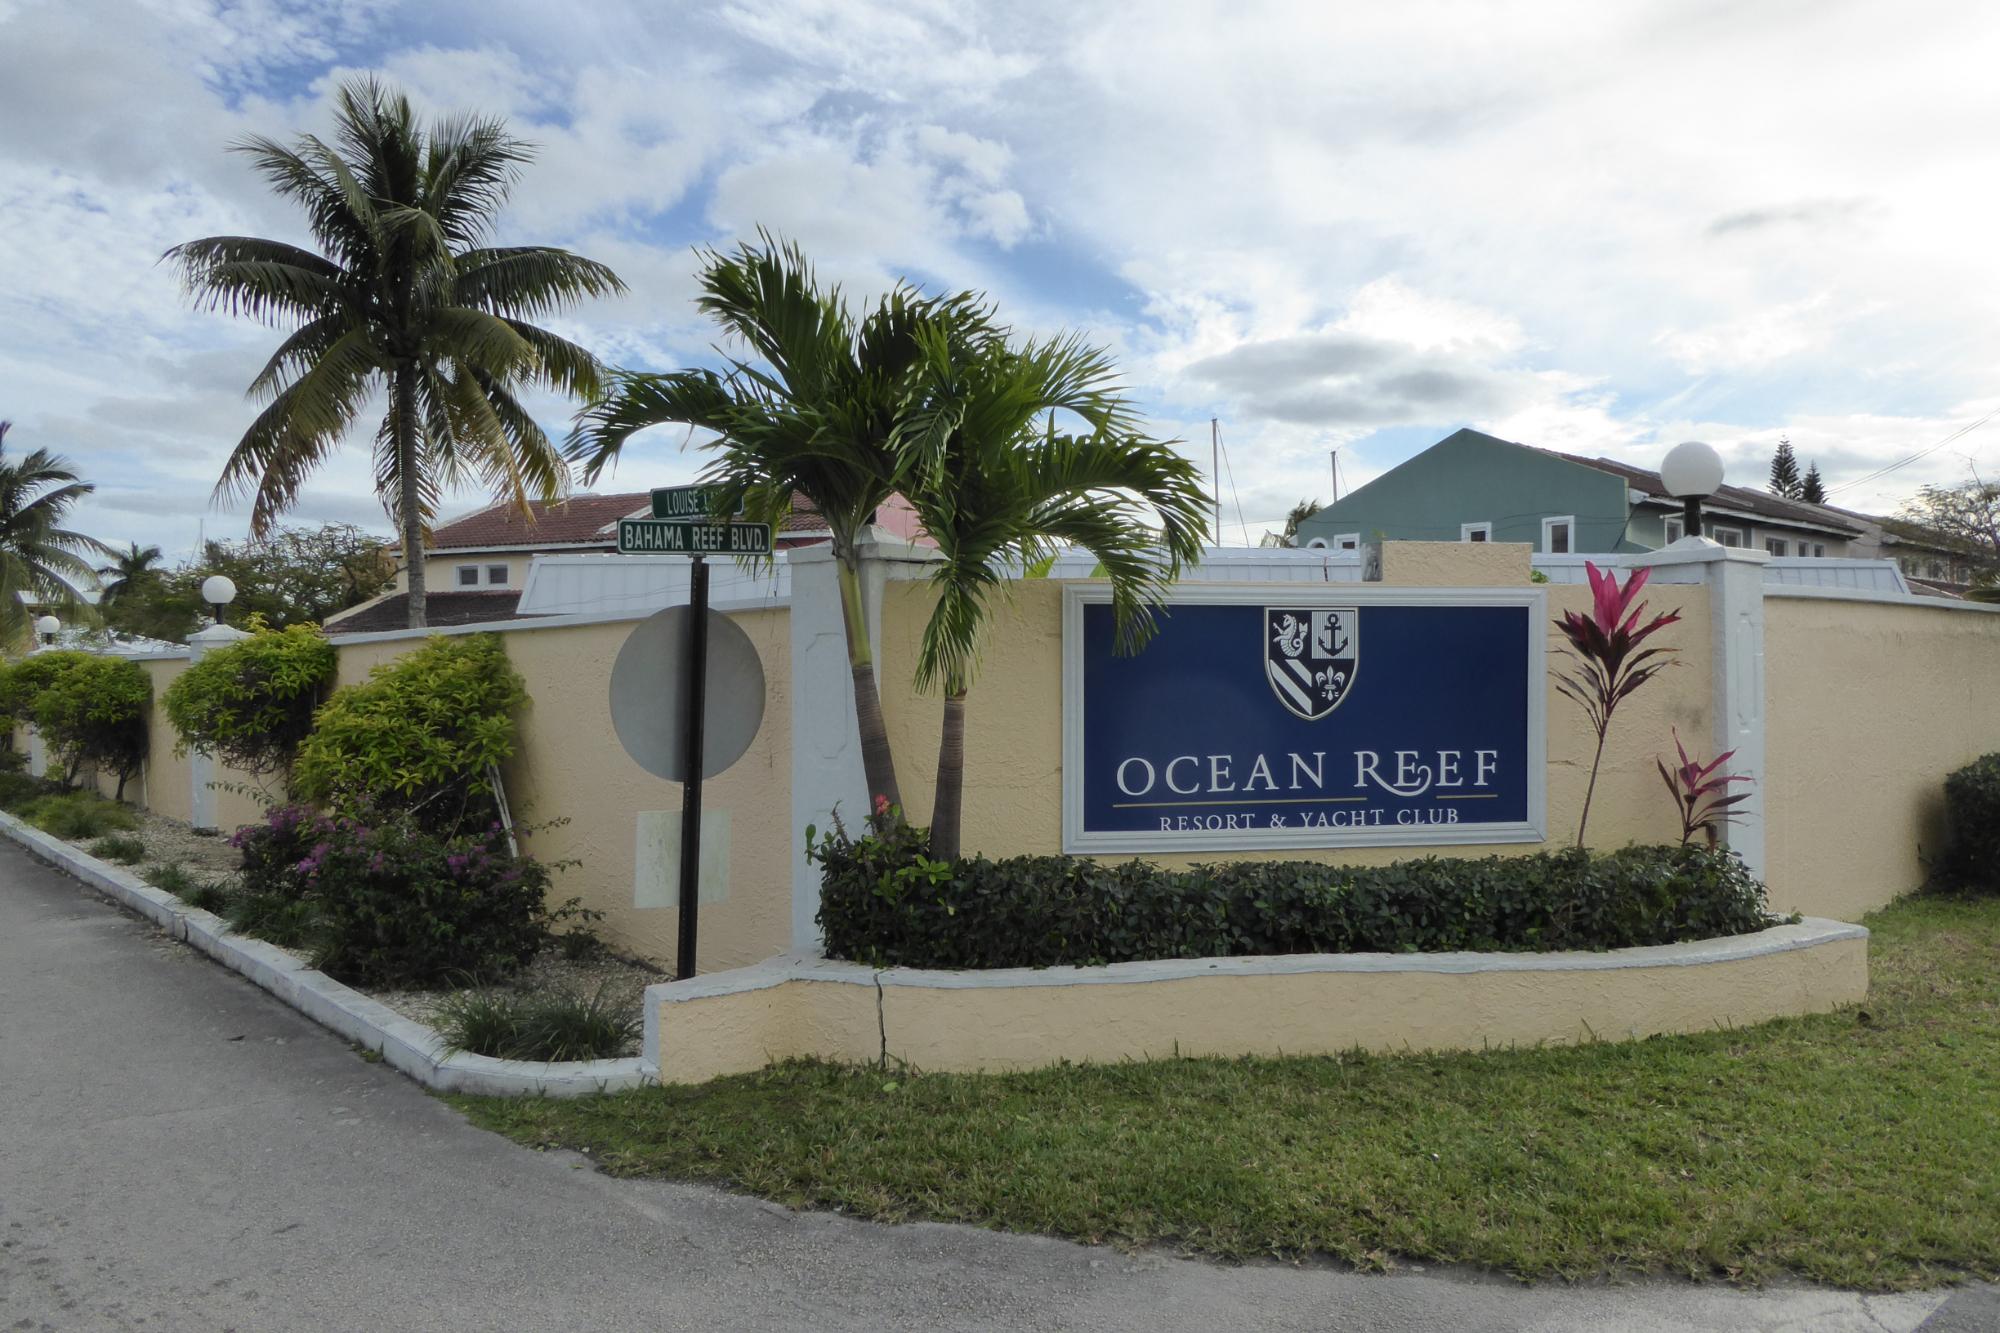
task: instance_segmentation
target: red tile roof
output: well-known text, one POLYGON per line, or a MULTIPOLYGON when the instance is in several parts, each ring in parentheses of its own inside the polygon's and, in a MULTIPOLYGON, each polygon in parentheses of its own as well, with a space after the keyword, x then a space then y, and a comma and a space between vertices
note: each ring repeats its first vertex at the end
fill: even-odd
MULTIPOLYGON (((530 502, 531 519, 510 503, 498 503, 433 529, 427 550, 475 550, 508 547, 551 548, 577 546, 608 549, 616 545, 616 523, 620 518, 650 515, 650 491, 601 495, 580 493, 555 502, 530 502)), ((778 529, 784 532, 825 532, 824 521, 808 501, 800 496, 778 529)))
POLYGON ((555 502, 531 502, 528 516, 512 503, 497 503, 434 529, 427 545, 430 549, 481 549, 508 546, 602 545, 615 540, 615 522, 620 518, 650 512, 649 492, 601 495, 580 493, 555 502))

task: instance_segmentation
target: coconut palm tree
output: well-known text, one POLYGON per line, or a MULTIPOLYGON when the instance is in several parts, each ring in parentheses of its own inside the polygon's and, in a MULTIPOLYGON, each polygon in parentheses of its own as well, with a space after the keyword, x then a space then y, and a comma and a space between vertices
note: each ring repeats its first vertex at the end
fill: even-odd
POLYGON ((447 489, 471 482, 520 505, 561 495, 569 483, 567 464, 516 395, 535 386, 588 400, 600 393, 601 366, 586 350, 531 322, 624 286, 609 268, 558 248, 489 245, 495 219, 531 149, 495 119, 452 117, 424 126, 405 97, 366 77, 345 83, 336 94, 334 143, 306 134, 290 149, 260 135, 237 144, 277 193, 300 204, 320 252, 265 239, 217 235, 168 250, 196 304, 292 328, 249 390, 265 407, 236 446, 216 487, 218 498, 252 495, 251 535, 266 535, 345 435, 376 390, 386 390, 386 410, 373 439, 376 486, 399 529, 408 578, 410 626, 425 624, 424 528, 447 489))
POLYGON ((140 547, 136 542, 129 544, 127 551, 117 554, 111 563, 98 567, 95 572, 103 582, 99 603, 100 608, 107 610, 148 584, 159 581, 163 571, 156 567, 164 556, 159 546, 140 547))
POLYGON ((1168 443, 1140 436, 1107 354, 1072 335, 1013 347, 982 311, 973 327, 938 324, 920 331, 922 402, 899 441, 912 479, 907 495, 942 557, 930 576, 938 598, 923 635, 916 672, 919 688, 940 688, 944 701, 930 838, 933 856, 956 857, 961 848, 966 700, 991 599, 1019 575, 1044 566, 1063 545, 1087 549, 1110 582, 1119 651, 1136 651, 1153 632, 1153 610, 1183 567, 1198 560, 1209 521, 1199 470, 1168 443), (1073 414, 1089 429, 1074 434, 1057 431, 1058 414, 1073 414))
POLYGON ((30 632, 30 604, 59 606, 74 611, 83 605, 77 585, 92 579, 91 557, 102 558, 112 553, 102 542, 63 526, 73 505, 96 488, 80 480, 65 458, 37 448, 15 462, 6 457, 5 440, 12 423, 0 420, 0 641, 17 644, 30 632))
POLYGON ((729 359, 722 373, 700 368, 664 374, 618 373, 608 397, 580 414, 568 448, 588 484, 613 462, 634 432, 668 423, 713 432, 712 459, 702 475, 751 518, 777 522, 801 496, 815 506, 832 535, 864 769, 871 795, 900 807, 901 796, 881 708, 861 592, 859 548, 878 509, 903 486, 905 461, 894 442, 909 408, 918 329, 957 310, 965 298, 931 299, 900 285, 857 319, 837 286, 823 291, 801 250, 760 231, 757 242, 705 255, 696 305, 748 349, 753 359, 729 359))

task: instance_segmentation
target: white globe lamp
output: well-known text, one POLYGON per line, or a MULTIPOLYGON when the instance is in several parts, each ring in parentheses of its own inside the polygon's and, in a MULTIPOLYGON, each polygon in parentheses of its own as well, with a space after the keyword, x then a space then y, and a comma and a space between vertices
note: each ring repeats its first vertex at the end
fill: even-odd
POLYGON ((1688 441, 1677 445, 1668 452, 1661 464, 1660 475, 1665 488, 1671 496, 1682 500, 1684 507, 1684 536, 1701 537, 1701 500, 1719 489, 1723 482, 1724 464, 1716 450, 1704 442, 1688 441))
POLYGON ((226 606, 235 598, 237 591, 235 584, 226 575, 210 575, 201 585, 202 600, 214 608, 215 624, 223 624, 226 606))
POLYGON ((61 622, 57 617, 51 614, 46 614, 35 620, 34 627, 44 645, 53 645, 56 636, 61 628, 61 622))

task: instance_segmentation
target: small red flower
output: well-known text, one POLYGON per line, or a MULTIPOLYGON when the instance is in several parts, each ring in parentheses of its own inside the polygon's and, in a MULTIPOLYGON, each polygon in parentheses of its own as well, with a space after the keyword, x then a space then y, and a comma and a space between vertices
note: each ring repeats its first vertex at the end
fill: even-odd
POLYGON ((878 794, 874 797, 874 812, 877 817, 885 817, 889 814, 891 807, 890 803, 886 795, 878 794))

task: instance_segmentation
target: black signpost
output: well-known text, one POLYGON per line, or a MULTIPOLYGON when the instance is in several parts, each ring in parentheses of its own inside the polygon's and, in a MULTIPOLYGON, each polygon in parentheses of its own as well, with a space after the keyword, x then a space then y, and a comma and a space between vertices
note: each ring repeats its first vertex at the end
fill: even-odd
POLYGON ((685 752, 679 878, 679 911, 677 951, 677 979, 686 980, 695 976, 697 939, 707 661, 709 572, 704 556, 694 555, 690 573, 690 619, 684 677, 687 683, 684 717, 686 748, 685 752))
POLYGON ((678 934, 676 954, 676 979, 690 979, 696 972, 701 849, 702 792, 705 763, 709 652, 709 569, 705 558, 708 553, 763 554, 771 550, 771 525, 739 522, 714 512, 718 488, 694 486, 655 489, 652 493, 653 518, 620 520, 619 551, 626 554, 683 554, 691 557, 688 623, 679 678, 684 683, 680 714, 681 754, 677 756, 683 790, 679 873, 678 934))

